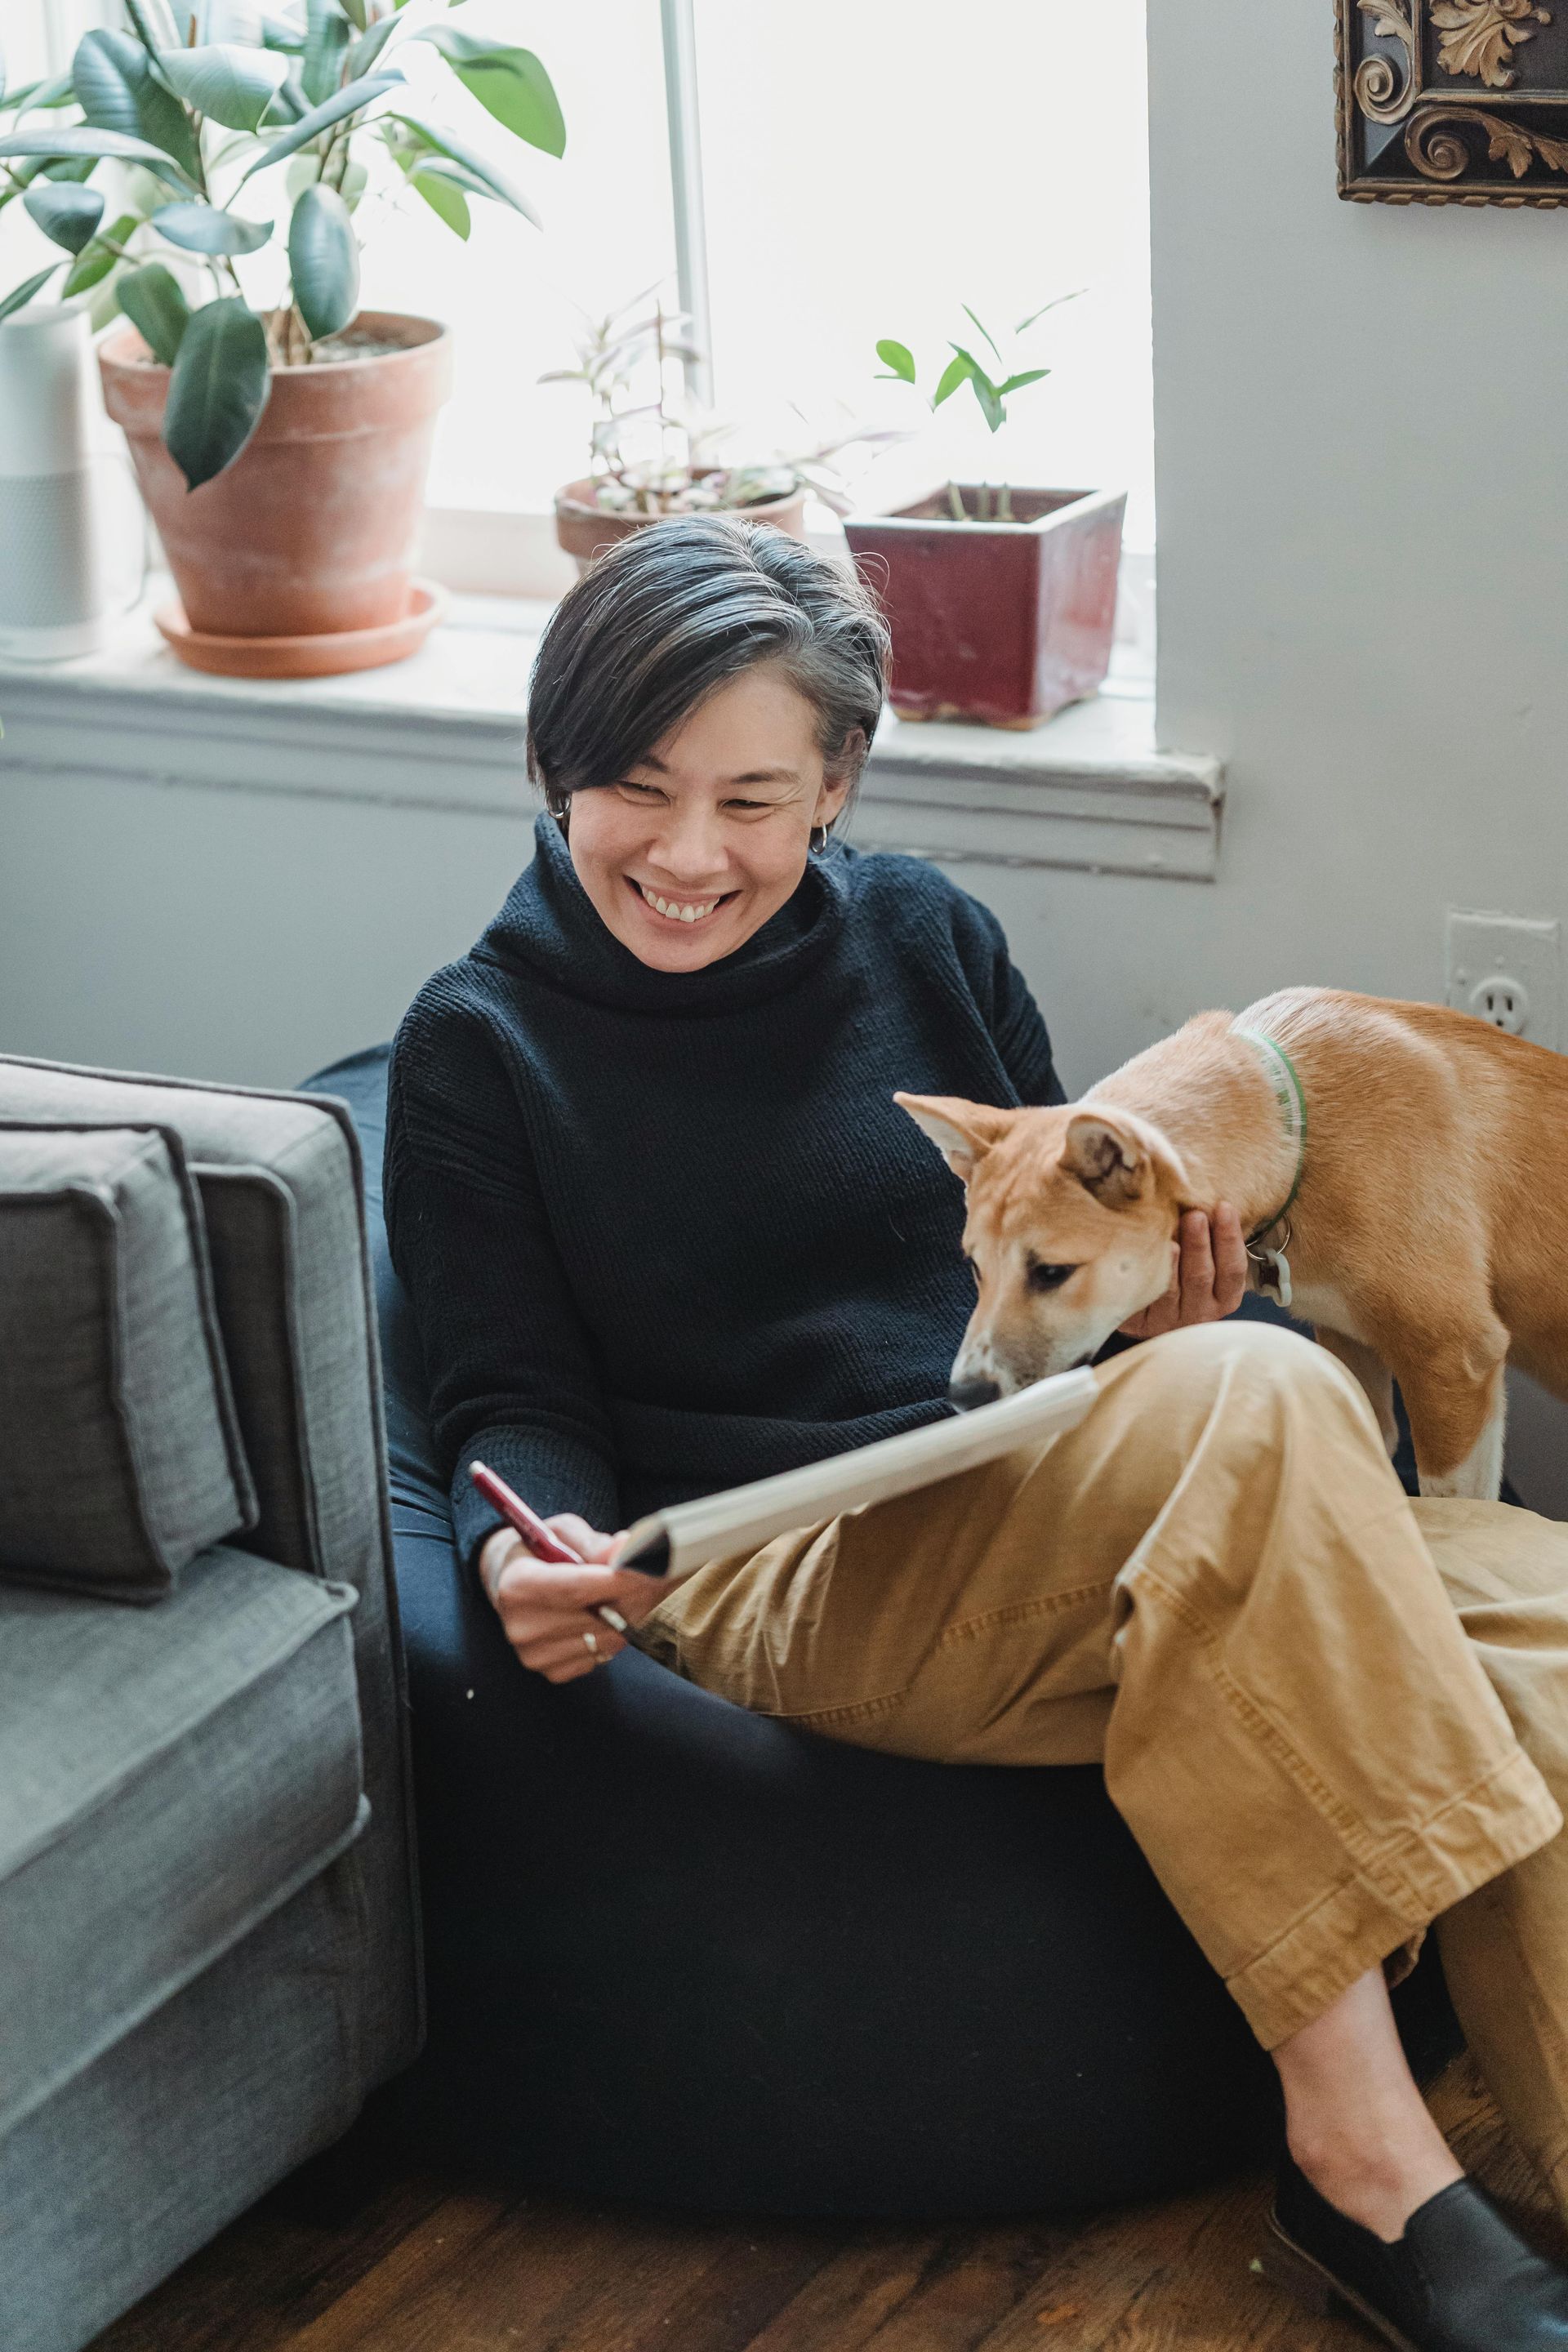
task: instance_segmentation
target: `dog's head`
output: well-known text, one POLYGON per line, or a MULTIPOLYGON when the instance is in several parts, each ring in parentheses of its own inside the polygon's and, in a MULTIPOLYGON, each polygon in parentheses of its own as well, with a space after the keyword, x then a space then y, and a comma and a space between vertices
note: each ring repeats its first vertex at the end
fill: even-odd
POLYGON ((1130 1111, 1092 1103, 1045 1108, 999 1109, 956 1099, 897 1093, 895 1099, 922 1129, 965 1185, 968 1202, 963 1245, 977 1276, 978 1299, 952 1368, 949 1394, 964 1405, 984 1402, 1087 1360, 1126 1319, 1164 1294, 1173 1277, 1181 1211, 1193 1198, 1178 1153, 1158 1129, 1130 1111))

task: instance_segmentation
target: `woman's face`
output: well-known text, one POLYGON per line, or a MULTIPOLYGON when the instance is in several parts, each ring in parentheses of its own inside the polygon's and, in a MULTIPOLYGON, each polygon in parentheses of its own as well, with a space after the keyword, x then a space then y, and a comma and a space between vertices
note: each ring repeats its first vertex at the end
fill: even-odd
POLYGON ((567 837, 575 872, 609 930, 647 965, 669 971, 692 971, 733 952, 789 899, 802 878, 814 827, 832 822, 847 797, 848 780, 828 782, 816 740, 814 709, 775 667, 762 664, 715 691, 622 780, 573 795, 567 837))

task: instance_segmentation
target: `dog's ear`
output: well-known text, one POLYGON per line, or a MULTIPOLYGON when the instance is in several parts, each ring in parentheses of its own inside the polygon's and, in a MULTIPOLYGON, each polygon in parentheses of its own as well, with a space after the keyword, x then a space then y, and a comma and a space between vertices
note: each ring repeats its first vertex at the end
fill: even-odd
POLYGON ((1153 1181, 1152 1154, 1148 1140, 1139 1131, 1139 1124, 1123 1116, 1112 1117, 1087 1110, 1072 1118, 1066 1131, 1061 1163, 1065 1171, 1078 1180, 1103 1206, 1122 1208, 1143 1197, 1153 1181))
POLYGON ((978 1105, 959 1098, 926 1097, 896 1092, 892 1099, 911 1117, 941 1151, 951 1170, 967 1184, 981 1158, 1001 1137, 1015 1114, 1008 1110, 978 1105))

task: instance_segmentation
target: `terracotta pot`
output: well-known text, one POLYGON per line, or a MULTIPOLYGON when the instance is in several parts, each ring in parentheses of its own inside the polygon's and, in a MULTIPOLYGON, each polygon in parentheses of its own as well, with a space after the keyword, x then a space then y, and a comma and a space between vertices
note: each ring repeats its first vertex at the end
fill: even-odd
POLYGON ((228 469, 193 492, 163 446, 161 432, 170 377, 132 329, 108 338, 99 353, 107 410, 126 433, 142 494, 155 521, 192 630, 214 636, 289 637, 362 632, 402 620, 409 610, 413 554, 437 415, 451 386, 451 333, 436 321, 396 314, 361 311, 352 331, 405 344, 395 352, 274 371, 268 404, 252 439, 228 469))
MULTIPOLYGON (((666 517, 606 512, 595 504, 593 478, 585 478, 563 487, 555 495, 556 532, 559 544, 575 561, 580 576, 599 551, 666 517)), ((787 497, 738 509, 712 509, 744 520, 768 523, 795 538, 804 538, 806 492, 802 488, 787 497)))
MULTIPOLYGON (((900 719, 961 719, 1015 728, 1034 727, 1098 687, 1110 667, 1125 493, 1015 488, 1010 499, 1017 521, 1004 523, 951 520, 940 495, 887 516, 848 516, 844 527, 857 567, 882 603, 893 637, 890 700, 900 719)), ((976 486, 962 485, 965 506, 976 501, 976 486)))

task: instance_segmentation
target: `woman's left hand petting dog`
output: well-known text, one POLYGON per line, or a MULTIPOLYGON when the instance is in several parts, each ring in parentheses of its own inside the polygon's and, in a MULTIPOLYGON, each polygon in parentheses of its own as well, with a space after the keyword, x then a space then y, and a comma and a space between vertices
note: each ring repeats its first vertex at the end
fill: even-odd
POLYGON ((602 1603, 610 1602, 632 1624, 640 1623, 668 1589, 664 1579, 607 1565, 621 1538, 595 1531, 575 1514, 561 1514, 544 1523, 593 1566, 563 1565, 539 1559, 511 1528, 500 1528, 485 1542, 479 1556, 480 1578, 519 1661, 555 1684, 584 1675, 627 1645, 595 1612, 602 1603))
POLYGON ((1247 1287, 1247 1259, 1245 1237, 1237 1213, 1227 1202, 1217 1203, 1212 1219, 1200 1210, 1188 1210, 1181 1218, 1179 1246, 1173 1243, 1172 1283, 1164 1295, 1119 1327, 1124 1334, 1138 1340, 1156 1337, 1182 1326, 1224 1318, 1237 1309, 1247 1287))

